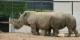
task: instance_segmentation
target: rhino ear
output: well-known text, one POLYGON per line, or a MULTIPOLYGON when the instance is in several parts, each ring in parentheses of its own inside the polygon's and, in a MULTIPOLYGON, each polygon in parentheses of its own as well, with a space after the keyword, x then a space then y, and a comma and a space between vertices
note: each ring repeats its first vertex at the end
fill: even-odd
POLYGON ((30 11, 27 11, 23 12, 24 17, 25 16, 28 16, 30 13, 30 11))
POLYGON ((24 18, 27 14, 26 12, 24 15, 24 18))

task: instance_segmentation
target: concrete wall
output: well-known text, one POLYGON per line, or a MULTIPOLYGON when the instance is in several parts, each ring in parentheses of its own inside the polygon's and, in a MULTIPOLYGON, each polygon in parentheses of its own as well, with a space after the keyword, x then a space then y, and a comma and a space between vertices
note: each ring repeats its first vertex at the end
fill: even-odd
MULTIPOLYGON (((54 2, 54 11, 57 12, 66 12, 71 14, 72 12, 72 6, 71 2, 54 2)), ((80 2, 74 2, 73 5, 73 16, 75 16, 77 23, 77 29, 80 33, 80 28, 79 30, 80 26, 79 28, 80 24, 80 2)), ((68 31, 67 28, 65 28, 59 31, 63 32, 67 32, 68 31)))

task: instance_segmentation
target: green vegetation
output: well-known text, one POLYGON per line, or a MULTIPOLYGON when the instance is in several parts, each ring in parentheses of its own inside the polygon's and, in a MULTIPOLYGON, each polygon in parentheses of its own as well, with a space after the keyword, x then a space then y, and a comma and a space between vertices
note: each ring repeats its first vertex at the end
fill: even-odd
POLYGON ((6 15, 12 17, 12 13, 13 13, 13 17, 16 18, 20 17, 19 16, 19 13, 22 13, 25 9, 26 11, 26 8, 25 3, 21 2, 0 2, 0 16, 5 16, 6 15))
MULTIPOLYGON (((19 17, 19 13, 21 13, 25 11, 25 10, 32 11, 42 12, 42 11, 46 12, 44 11, 51 11, 47 9, 28 9, 26 3, 24 2, 18 2, 14 1, 16 2, 8 1, 3 1, 1 2, 0 0, 0 16, 7 16, 15 18, 18 18, 19 17)), ((52 9, 52 6, 51 7, 52 9)))

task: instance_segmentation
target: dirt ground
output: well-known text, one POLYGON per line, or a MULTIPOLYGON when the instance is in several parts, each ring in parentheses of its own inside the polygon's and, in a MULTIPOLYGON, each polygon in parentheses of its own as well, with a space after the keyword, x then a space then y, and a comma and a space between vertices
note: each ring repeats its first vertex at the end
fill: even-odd
POLYGON ((60 34, 58 35, 62 37, 58 37, 48 36, 37 35, 33 35, 29 33, 0 33, 0 40, 80 40, 80 37, 64 37, 64 34, 60 34))

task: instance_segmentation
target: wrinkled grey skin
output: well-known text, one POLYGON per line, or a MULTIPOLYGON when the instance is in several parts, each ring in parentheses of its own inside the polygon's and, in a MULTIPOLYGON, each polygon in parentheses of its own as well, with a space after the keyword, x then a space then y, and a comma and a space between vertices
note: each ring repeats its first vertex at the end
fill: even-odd
POLYGON ((62 29, 67 26, 69 33, 68 32, 68 37, 72 35, 71 34, 74 32, 76 37, 77 35, 78 37, 78 31, 76 29, 76 19, 70 14, 62 13, 58 13, 44 12, 25 12, 19 17, 21 18, 19 18, 17 23, 20 25, 19 28, 23 26, 22 25, 26 24, 30 26, 32 29, 32 33, 34 34, 39 34, 39 29, 45 30, 45 36, 47 32, 47 30, 50 35, 50 30, 53 29, 54 31, 54 35, 57 36, 58 36, 59 30, 62 29), (46 14, 45 15, 45 13, 46 13, 46 14), (36 33, 36 32, 37 32, 38 33, 36 33))

